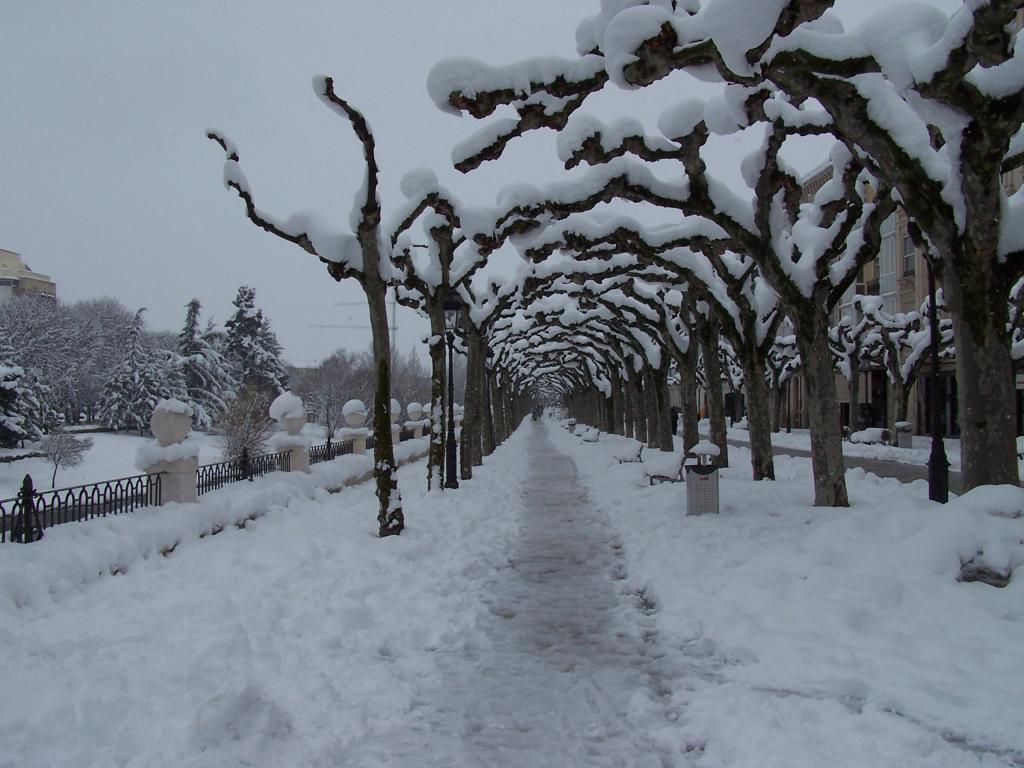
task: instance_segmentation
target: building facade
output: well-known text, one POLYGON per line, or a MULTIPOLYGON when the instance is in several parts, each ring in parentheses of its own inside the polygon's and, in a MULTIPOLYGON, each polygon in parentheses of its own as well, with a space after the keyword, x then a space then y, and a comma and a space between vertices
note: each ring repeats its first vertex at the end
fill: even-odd
POLYGON ((33 295, 56 300, 57 294, 57 287, 55 282, 47 275, 35 272, 25 263, 20 255, 11 251, 0 249, 0 306, 15 296, 22 295, 33 295))

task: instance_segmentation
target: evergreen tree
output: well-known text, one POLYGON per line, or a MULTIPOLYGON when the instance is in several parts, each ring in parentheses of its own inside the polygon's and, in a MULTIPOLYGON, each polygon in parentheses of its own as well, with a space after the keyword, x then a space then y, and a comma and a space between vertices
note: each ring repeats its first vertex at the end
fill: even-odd
POLYGON ((13 352, 7 344, 1 344, 0 349, 0 447, 16 447, 20 440, 37 438, 40 434, 32 418, 32 413, 39 405, 38 399, 30 387, 24 369, 12 363, 13 352))
POLYGON ((179 336, 178 349, 181 372, 187 400, 193 406, 195 423, 199 427, 208 429, 227 408, 227 404, 237 386, 232 366, 218 348, 219 333, 211 323, 204 332, 199 331, 200 302, 194 298, 188 303, 185 324, 179 336))
POLYGON ((287 378, 287 374, 280 360, 281 347, 262 312, 255 305, 255 290, 247 286, 241 286, 233 302, 236 309, 231 318, 225 322, 228 356, 239 371, 239 379, 243 385, 253 387, 265 393, 275 395, 283 389, 287 378))
POLYGON ((156 354, 149 344, 144 333, 143 308, 136 313, 131 324, 123 357, 114 369, 105 387, 100 409, 102 422, 112 429, 136 429, 141 433, 147 424, 157 402, 172 392, 173 386, 168 371, 167 361, 156 354))

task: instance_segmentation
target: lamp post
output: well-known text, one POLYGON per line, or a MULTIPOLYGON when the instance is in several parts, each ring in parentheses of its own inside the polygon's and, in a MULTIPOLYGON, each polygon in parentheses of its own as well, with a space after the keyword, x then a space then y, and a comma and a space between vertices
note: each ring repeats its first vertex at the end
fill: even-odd
POLYGON ((448 351, 448 409, 446 447, 445 475, 444 488, 458 489, 459 485, 457 469, 454 404, 454 377, 453 368, 455 331, 458 326, 461 315, 462 304, 457 295, 450 294, 445 298, 443 306, 445 319, 446 340, 448 351))
POLYGON ((927 271, 929 307, 931 374, 929 379, 931 408, 930 420, 931 446, 928 464, 929 499, 941 503, 948 503, 949 488, 948 463, 941 432, 939 360, 940 354, 940 333, 936 303, 936 285, 932 260, 927 255, 924 259, 927 271))

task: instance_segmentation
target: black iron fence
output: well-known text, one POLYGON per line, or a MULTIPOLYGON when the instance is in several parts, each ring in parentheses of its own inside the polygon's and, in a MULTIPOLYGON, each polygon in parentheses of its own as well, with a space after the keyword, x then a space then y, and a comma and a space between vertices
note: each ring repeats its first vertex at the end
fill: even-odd
POLYGON ((197 493, 201 495, 207 492, 219 489, 230 483, 252 479, 277 471, 290 471, 290 454, 286 452, 259 455, 251 458, 244 450, 241 456, 227 461, 199 466, 197 470, 197 493))
POLYGON ((349 441, 333 442, 314 446, 309 449, 309 455, 310 465, 331 460, 342 455, 351 454, 353 449, 353 443, 349 441))
POLYGON ((134 476, 98 483, 45 491, 36 491, 30 476, 26 475, 18 496, 0 501, 0 542, 15 542, 28 543, 42 538, 44 529, 60 524, 131 512, 142 507, 159 505, 161 497, 161 478, 159 474, 134 476))
MULTIPOLYGON (((59 524, 130 512, 142 507, 159 505, 161 501, 161 475, 154 474, 128 477, 104 482, 46 491, 35 490, 31 477, 26 474, 21 491, 15 498, 0 500, 0 542, 32 542, 41 538, 45 529, 59 524)), ((231 483, 263 476, 274 471, 290 471, 290 454, 286 452, 250 456, 244 450, 242 456, 232 460, 200 466, 197 470, 197 494, 201 494, 221 488, 231 483)), ((311 465, 352 453, 352 441, 341 441, 312 446, 309 451, 311 465)), ((401 429, 399 443, 414 438, 413 430, 401 429)), ((366 439, 366 450, 372 451, 376 441, 371 433, 366 439)))

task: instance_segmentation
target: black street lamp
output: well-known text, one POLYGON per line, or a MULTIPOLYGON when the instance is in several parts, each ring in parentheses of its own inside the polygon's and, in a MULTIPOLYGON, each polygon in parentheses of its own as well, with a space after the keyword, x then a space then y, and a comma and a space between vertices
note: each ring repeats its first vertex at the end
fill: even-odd
POLYGON ((946 455, 941 432, 940 393, 941 382, 939 374, 940 342, 940 333, 936 300, 936 286, 932 260, 926 256, 925 261, 928 283, 929 309, 931 373, 929 382, 930 386, 931 416, 930 420, 931 446, 928 464, 929 499, 942 503, 948 503, 949 487, 949 463, 946 455))
POLYGON ((448 411, 446 445, 446 460, 444 488, 459 489, 457 466, 454 403, 454 377, 453 368, 455 332, 459 325, 462 312, 462 304, 457 295, 449 294, 445 299, 443 305, 448 353, 448 411))

